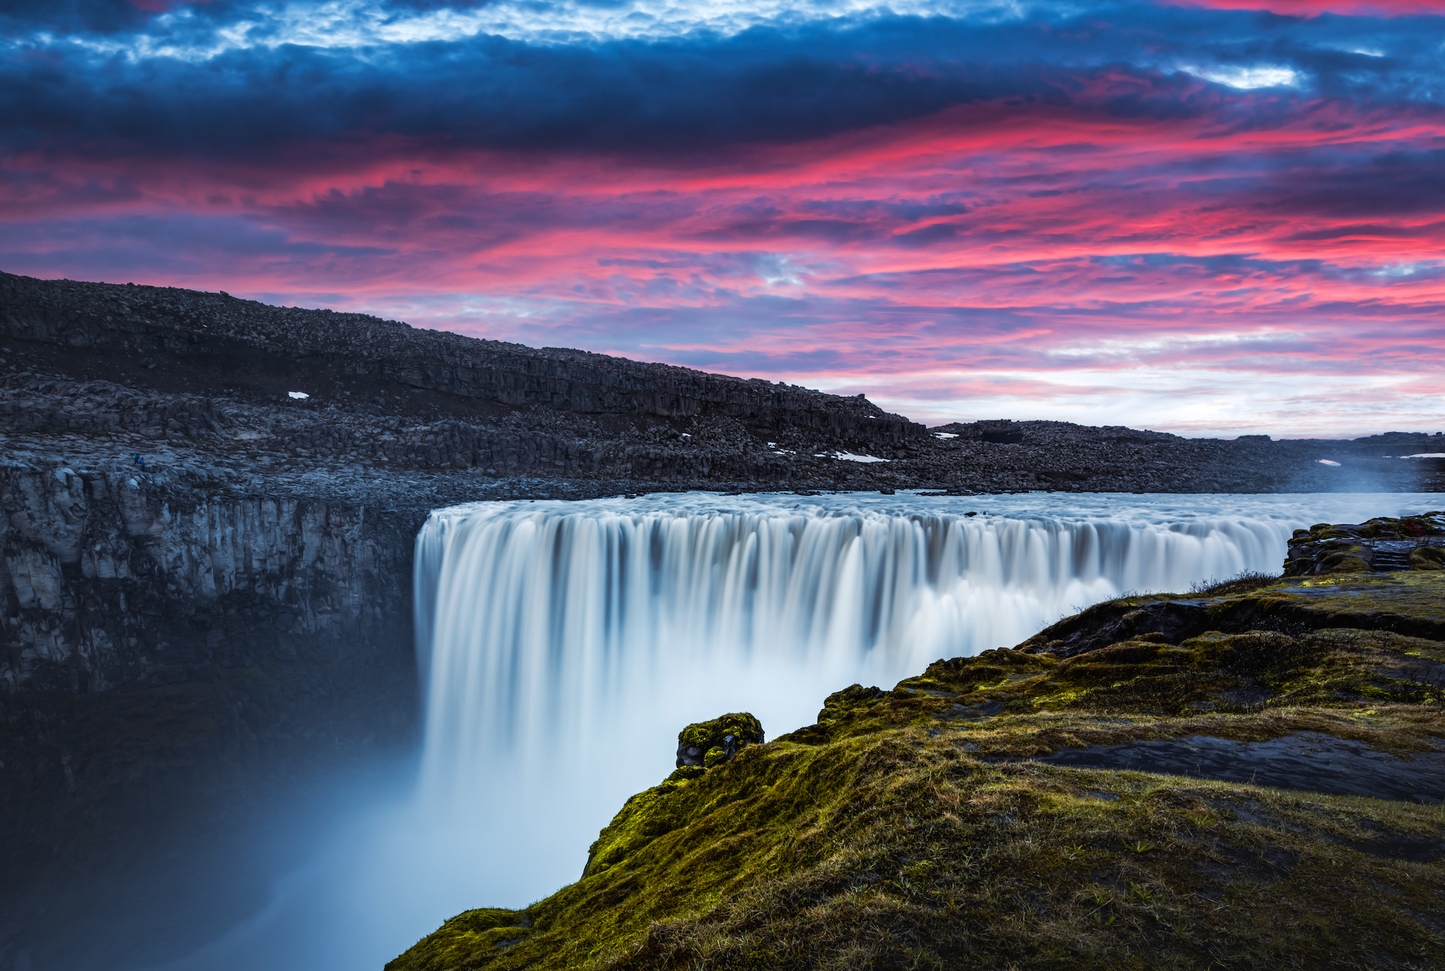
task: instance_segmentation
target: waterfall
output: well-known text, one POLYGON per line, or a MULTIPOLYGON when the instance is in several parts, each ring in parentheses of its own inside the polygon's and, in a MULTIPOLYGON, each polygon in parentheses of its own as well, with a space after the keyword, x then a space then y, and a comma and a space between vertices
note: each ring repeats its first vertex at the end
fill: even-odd
MULTIPOLYGON (((771 738, 812 721, 826 695, 855 681, 889 687, 937 658, 1017 643, 1065 613, 1127 590, 1179 589, 1246 570, 1278 571, 1290 530, 1318 521, 1347 522, 1438 508, 1438 495, 1370 494, 1248 496, 1022 495, 988 497, 720 495, 695 493, 579 502, 476 503, 435 512, 417 538, 415 585, 420 672, 427 696, 421 785, 363 785, 339 798, 349 810, 326 823, 330 836, 301 855, 267 911, 164 971, 314 971, 377 967, 454 914, 479 906, 521 906, 578 877, 590 842, 630 795, 657 783, 672 769, 676 734, 686 723, 737 709, 759 715, 771 738)), ((284 831, 272 835, 289 855, 305 842, 284 831)))
POLYGON ((418 538, 416 585, 418 654, 427 694, 423 786, 433 797, 471 807, 489 798, 513 798, 540 776, 587 779, 620 797, 655 781, 670 768, 672 739, 682 724, 739 708, 757 713, 772 736, 810 722, 827 693, 857 681, 888 687, 934 660, 1017 643, 1068 613, 1130 590, 1184 590, 1193 582, 1248 570, 1277 571, 1298 510, 1287 518, 1264 508, 1247 517, 1230 513, 1228 502, 1197 497, 1050 502, 1027 498, 721 496, 690 494, 581 502, 477 503, 434 512, 418 538))

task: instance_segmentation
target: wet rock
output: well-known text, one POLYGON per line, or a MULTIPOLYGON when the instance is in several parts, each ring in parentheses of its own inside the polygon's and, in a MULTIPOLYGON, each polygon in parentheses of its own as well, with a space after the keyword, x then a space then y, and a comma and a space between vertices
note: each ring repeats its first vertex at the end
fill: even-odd
MULTIPOLYGON (((1303 732, 1264 741, 1252 742, 1204 736, 1194 736, 1065 749, 1039 760, 1047 763, 1085 768, 1108 768, 1236 782, 1341 795, 1352 795, 1435 804, 1445 801, 1445 753, 1431 752, 1404 757, 1373 749, 1361 742, 1313 732, 1303 732)), ((1433 859, 1445 857, 1445 842, 1435 841, 1433 859)))

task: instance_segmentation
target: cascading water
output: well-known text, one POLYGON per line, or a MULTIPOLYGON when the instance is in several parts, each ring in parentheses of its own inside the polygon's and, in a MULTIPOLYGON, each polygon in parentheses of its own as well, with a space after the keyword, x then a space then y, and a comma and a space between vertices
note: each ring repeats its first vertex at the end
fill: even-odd
POLYGON ((1197 581, 1247 570, 1276 571, 1296 517, 1226 515, 1227 503, 1190 498, 1155 503, 994 498, 719 496, 693 494, 586 502, 484 503, 437 511, 419 535, 416 573, 419 652, 427 694, 423 787, 429 798, 473 811, 479 803, 532 789, 527 779, 542 774, 586 782, 580 789, 612 808, 666 770, 673 736, 683 724, 732 710, 751 710, 773 734, 809 723, 826 693, 857 681, 888 686, 937 659, 1017 643, 1068 612, 1129 590, 1180 590, 1197 581))
POLYGON ((417 643, 426 696, 426 734, 419 792, 384 786, 346 797, 350 812, 324 823, 332 834, 278 883, 272 906, 166 971, 345 971, 378 967, 452 915, 475 906, 521 906, 579 875, 589 841, 631 794, 657 782, 671 769, 676 732, 686 723, 732 710, 752 710, 773 736, 811 722, 827 693, 857 681, 888 687, 937 658, 1017 643, 1065 613, 1127 590, 1187 590, 1192 583, 1249 570, 1278 571, 1290 530, 1316 521, 1349 522, 1437 507, 1439 496, 1350 494, 1253 496, 740 496, 689 494, 582 502, 488 503, 438 510, 417 538, 417 643))

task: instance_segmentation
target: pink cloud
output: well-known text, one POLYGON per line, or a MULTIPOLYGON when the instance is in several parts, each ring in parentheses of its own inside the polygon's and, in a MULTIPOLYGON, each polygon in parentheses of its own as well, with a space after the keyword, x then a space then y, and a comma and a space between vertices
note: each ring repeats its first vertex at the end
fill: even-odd
POLYGON ((1233 373, 1336 375, 1376 367, 1407 374, 1438 367, 1445 355, 1444 197, 1380 198, 1367 215, 1349 208, 1353 192, 1390 190, 1362 182, 1361 169, 1382 153, 1426 153, 1445 149, 1445 119, 1427 111, 1362 109, 1340 102, 1263 93, 1225 101, 1200 81, 1197 111, 1165 118, 1113 115, 1098 106, 1148 86, 1137 77, 1098 80, 1070 106, 987 102, 951 109, 927 118, 785 146, 742 146, 703 160, 640 162, 599 153, 539 155, 440 150, 393 137, 347 155, 321 150, 291 167, 260 168, 223 162, 109 162, 17 156, 6 160, 6 223, 30 240, 23 272, 75 276, 76 253, 99 253, 129 231, 137 246, 193 223, 246 229, 199 236, 162 281, 362 309, 488 336, 556 343, 838 386, 907 378, 920 398, 958 398, 962 372, 1012 371, 1007 392, 991 378, 967 393, 1097 400, 1103 391, 1055 379, 1072 371, 1221 369, 1233 373), (1241 103, 1250 105, 1252 125, 1236 124, 1241 103), (1050 379, 1030 385, 1029 370, 1050 379))

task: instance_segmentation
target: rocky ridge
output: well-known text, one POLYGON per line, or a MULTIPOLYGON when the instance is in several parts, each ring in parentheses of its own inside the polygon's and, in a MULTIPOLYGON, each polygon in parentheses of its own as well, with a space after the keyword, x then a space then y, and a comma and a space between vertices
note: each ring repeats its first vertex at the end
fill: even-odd
POLYGON ((207 462, 237 467, 243 479, 300 471, 323 474, 328 488, 344 489, 359 472, 466 474, 463 489, 519 477, 555 479, 561 492, 604 480, 641 489, 930 489, 963 492, 1044 490, 1137 492, 1428 491, 1445 488, 1445 459, 1402 459, 1445 450, 1443 435, 1396 433, 1353 441, 1271 441, 1263 435, 1224 441, 1113 427, 1094 428, 1063 422, 984 421, 927 429, 868 402, 755 379, 747 380, 575 351, 480 340, 361 315, 268 306, 219 294, 165 288, 39 280, 0 273, 0 428, 7 450, 68 434, 64 449, 76 448, 80 436, 109 458, 152 452, 162 443, 207 462))
POLYGON ((1445 570, 1445 518, 1440 512, 1398 519, 1387 517, 1373 519, 1363 524, 1317 524, 1308 529, 1296 530, 1291 540, 1285 567, 1286 575, 1297 576, 1358 572, 1392 572, 1400 570, 1445 570))

